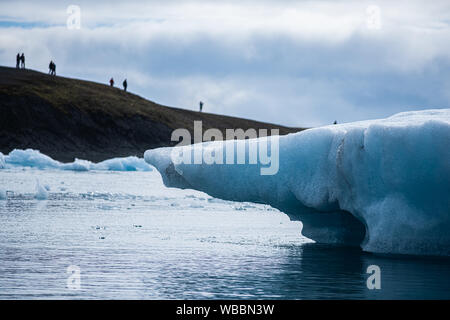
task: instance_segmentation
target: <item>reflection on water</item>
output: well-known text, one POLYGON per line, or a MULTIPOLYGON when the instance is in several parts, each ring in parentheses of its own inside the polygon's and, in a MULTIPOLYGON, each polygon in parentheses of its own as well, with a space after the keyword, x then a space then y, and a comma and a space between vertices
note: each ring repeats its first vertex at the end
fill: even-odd
POLYGON ((450 260, 438 258, 438 259, 397 256, 383 256, 365 253, 358 249, 314 244, 305 244, 298 248, 293 248, 281 268, 284 270, 282 283, 288 284, 286 288, 282 287, 285 293, 284 298, 291 299, 333 299, 338 298, 351 299, 450 299, 450 260), (366 269, 371 265, 376 265, 380 267, 381 273, 381 290, 369 290, 365 284, 369 275, 366 269))
POLYGON ((157 173, 83 173, 25 170, 0 170, 0 179, 8 189, 8 200, 0 202, 0 298, 9 299, 43 298, 150 299, 197 299, 201 298, 248 299, 450 299, 450 260, 446 259, 372 255, 357 249, 314 244, 299 234, 299 222, 290 222, 285 215, 267 206, 218 200, 199 192, 164 188, 157 173), (371 265, 378 265, 381 270, 381 290, 370 290, 366 287, 367 269, 371 265), (77 265, 81 271, 81 290, 68 290, 67 283, 69 265, 77 265), (33 198, 35 176, 50 187, 49 200, 39 201, 33 198))

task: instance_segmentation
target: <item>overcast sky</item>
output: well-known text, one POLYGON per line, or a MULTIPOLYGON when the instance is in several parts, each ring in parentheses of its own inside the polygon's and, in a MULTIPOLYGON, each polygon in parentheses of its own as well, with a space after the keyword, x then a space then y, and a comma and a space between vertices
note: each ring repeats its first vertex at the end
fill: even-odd
POLYGON ((292 126, 313 126, 383 117, 402 111, 432 108, 450 108, 450 1, 267 1, 261 0, 215 1, 8 1, 0 0, 0 65, 14 66, 16 52, 25 52, 27 67, 46 72, 50 58, 57 64, 57 74, 106 83, 113 76, 118 85, 127 77, 130 91, 162 104, 196 110, 200 100, 205 102, 204 111, 248 118, 292 126), (73 3, 81 9, 81 29, 69 29, 67 8, 73 3))

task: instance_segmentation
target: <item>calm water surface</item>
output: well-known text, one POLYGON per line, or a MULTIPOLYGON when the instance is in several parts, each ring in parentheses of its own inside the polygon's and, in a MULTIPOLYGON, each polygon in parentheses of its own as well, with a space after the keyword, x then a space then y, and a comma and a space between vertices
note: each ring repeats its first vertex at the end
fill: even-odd
POLYGON ((158 172, 78 172, 26 169, 0 170, 0 185, 7 189, 7 200, 0 200, 0 299, 7 299, 225 299, 413 299, 450 299, 450 259, 383 256, 364 253, 357 249, 318 245, 300 235, 301 223, 289 221, 284 214, 268 206, 219 200, 197 191, 164 188, 158 172), (367 267, 374 264, 381 268, 381 290, 370 290, 366 288, 367 267), (81 290, 70 290, 67 286, 67 268, 71 265, 80 267, 81 290), (50 189, 48 200, 34 200, 36 180, 50 189))

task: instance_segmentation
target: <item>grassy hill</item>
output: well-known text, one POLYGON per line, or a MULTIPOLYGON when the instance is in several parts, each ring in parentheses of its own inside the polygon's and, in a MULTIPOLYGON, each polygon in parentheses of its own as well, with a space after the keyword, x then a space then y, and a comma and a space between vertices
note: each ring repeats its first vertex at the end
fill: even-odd
POLYGON ((113 157, 133 155, 141 156, 145 150, 175 144, 169 140, 173 129, 185 128, 193 132, 193 120, 203 120, 203 130, 216 127, 223 132, 227 129, 278 128, 281 135, 302 130, 301 128, 291 128, 239 118, 191 111, 161 105, 120 89, 93 82, 61 77, 53 77, 46 74, 30 70, 18 70, 14 68, 0 67, 0 152, 7 153, 16 148, 31 148, 36 149, 60 161, 71 161, 76 157, 95 161, 99 161, 113 157))

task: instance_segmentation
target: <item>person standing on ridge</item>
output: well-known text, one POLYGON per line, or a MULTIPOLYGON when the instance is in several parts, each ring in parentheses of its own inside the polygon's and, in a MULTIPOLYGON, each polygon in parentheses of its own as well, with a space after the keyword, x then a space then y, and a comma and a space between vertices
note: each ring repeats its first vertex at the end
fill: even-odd
POLYGON ((203 107, 203 103, 201 100, 199 103, 199 111, 202 112, 203 107))
POLYGON ((50 75, 54 75, 55 77, 56 73, 56 66, 54 62, 52 61, 50 61, 49 68, 49 73, 50 75))
POLYGON ((113 87, 114 85, 114 80, 112 77, 109 82, 110 82, 110 86, 113 87))
POLYGON ((21 56, 20 55, 21 65, 22 69, 25 69, 25 57, 23 52, 21 56))
POLYGON ((127 90, 127 80, 126 78, 123 82, 123 86, 125 93, 127 90))
POLYGON ((20 68, 20 64, 21 58, 20 53, 17 53, 16 60, 16 68, 18 69, 20 68))

